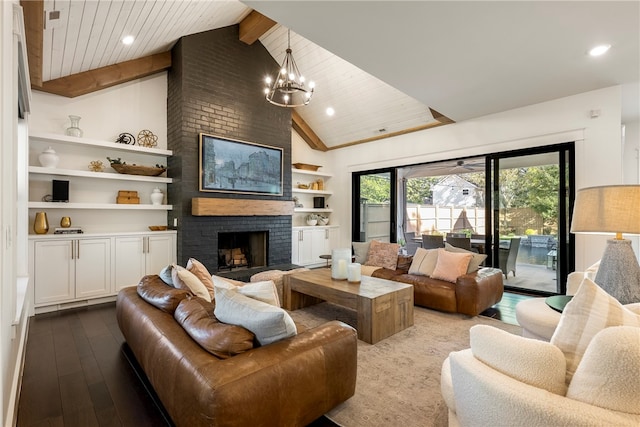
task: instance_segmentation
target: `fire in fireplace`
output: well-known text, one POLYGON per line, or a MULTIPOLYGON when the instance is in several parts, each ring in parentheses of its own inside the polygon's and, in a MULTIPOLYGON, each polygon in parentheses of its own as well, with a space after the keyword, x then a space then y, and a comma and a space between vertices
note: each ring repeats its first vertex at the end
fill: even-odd
POLYGON ((218 270, 226 270, 243 269, 255 267, 267 266, 268 231, 258 231, 256 232, 240 232, 218 233, 218 270))

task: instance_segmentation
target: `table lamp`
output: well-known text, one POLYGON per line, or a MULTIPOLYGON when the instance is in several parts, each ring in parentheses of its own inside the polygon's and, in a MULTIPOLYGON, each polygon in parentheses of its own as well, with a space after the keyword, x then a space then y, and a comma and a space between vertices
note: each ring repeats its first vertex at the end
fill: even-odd
POLYGON ((623 304, 640 302, 640 267, 631 245, 631 241, 623 239, 622 233, 631 234, 640 234, 640 185, 611 185, 585 188, 578 191, 575 200, 571 228, 572 233, 616 234, 616 238, 608 240, 595 280, 597 284, 623 304))

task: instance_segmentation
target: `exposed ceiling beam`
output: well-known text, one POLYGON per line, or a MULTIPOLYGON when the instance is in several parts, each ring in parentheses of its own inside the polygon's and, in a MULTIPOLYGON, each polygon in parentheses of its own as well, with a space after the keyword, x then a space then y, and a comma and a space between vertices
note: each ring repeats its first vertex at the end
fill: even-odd
POLYGON ((249 45, 253 44, 256 41, 265 33, 276 24, 276 22, 254 10, 242 20, 239 25, 239 40, 249 45))
POLYGON ((30 78, 32 86, 42 86, 42 69, 43 47, 44 19, 44 0, 21 0, 20 3, 23 9, 25 24, 27 51, 30 78))
POLYGON ((368 138, 350 142, 330 147, 327 149, 333 150, 347 147, 370 142, 419 131, 441 126, 447 124, 456 123, 453 120, 430 108, 430 111, 433 117, 437 121, 424 125, 393 132, 387 133, 368 138))
POLYGON ((319 137, 315 133, 311 128, 302 118, 295 110, 292 110, 292 127, 312 149, 313 149, 325 152, 329 149, 319 137))
POLYGON ((71 98, 100 90, 163 71, 171 67, 171 52, 168 51, 141 58, 99 68, 44 82, 38 87, 32 87, 35 89, 71 98))

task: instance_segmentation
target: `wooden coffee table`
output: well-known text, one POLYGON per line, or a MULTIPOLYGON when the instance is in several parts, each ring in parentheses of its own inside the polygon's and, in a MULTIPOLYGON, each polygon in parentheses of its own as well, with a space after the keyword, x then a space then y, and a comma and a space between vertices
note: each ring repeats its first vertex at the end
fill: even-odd
POLYGON ((325 301, 356 310, 357 314, 357 328, 358 338, 368 343, 373 344, 413 325, 414 295, 412 285, 382 279, 363 276, 360 284, 350 283, 345 280, 332 280, 330 269, 323 268, 286 275, 283 282, 284 294, 284 309, 294 310, 325 301))

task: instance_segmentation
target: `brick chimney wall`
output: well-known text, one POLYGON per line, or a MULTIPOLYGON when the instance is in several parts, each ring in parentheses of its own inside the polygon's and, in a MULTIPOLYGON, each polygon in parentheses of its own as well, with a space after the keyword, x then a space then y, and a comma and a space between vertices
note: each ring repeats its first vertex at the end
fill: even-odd
POLYGON ((239 198, 273 200, 291 200, 291 112, 287 109, 274 106, 265 101, 262 90, 264 77, 277 69, 278 65, 259 41, 250 46, 238 40, 238 25, 182 37, 172 50, 172 66, 168 74, 167 124, 168 148, 174 152, 168 163, 168 172, 175 182, 168 185, 168 202, 174 206, 168 214, 169 226, 174 225, 174 218, 178 219, 177 250, 178 263, 184 266, 190 256, 199 260, 212 272, 217 271, 217 232, 268 231, 268 265, 289 263, 291 259, 292 216, 191 216, 191 199, 195 197, 213 197, 223 203, 226 198, 239 198), (207 134, 283 148, 283 196, 199 192, 199 132, 207 134))

